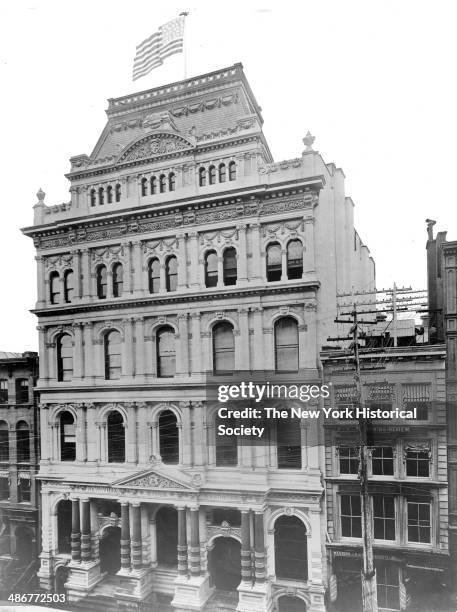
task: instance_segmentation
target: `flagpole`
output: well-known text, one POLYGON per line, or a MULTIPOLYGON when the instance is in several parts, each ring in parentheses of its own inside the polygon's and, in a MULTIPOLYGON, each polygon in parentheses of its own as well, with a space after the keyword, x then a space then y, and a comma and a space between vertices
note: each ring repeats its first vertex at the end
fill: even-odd
POLYGON ((179 14, 184 17, 183 39, 183 69, 184 73, 183 78, 186 79, 187 77, 187 45, 186 24, 185 19, 188 15, 189 13, 184 11, 179 14))

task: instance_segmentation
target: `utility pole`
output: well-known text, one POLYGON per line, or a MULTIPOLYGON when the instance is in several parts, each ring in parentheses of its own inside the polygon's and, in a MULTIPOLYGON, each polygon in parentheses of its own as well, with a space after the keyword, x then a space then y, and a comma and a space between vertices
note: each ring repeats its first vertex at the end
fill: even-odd
MULTIPOLYGON (((368 480, 368 462, 369 458, 368 443, 368 420, 364 418, 359 418, 359 471, 358 475, 360 482, 361 509, 363 561, 361 576, 362 590, 362 606, 363 612, 378 612, 376 573, 374 565, 373 542, 374 538, 372 508, 369 497, 368 480)), ((364 324, 373 324, 377 321, 363 321, 358 319, 357 305, 354 304, 352 313, 344 313, 353 319, 335 319, 336 323, 351 324, 350 335, 345 338, 328 338, 328 340, 351 340, 350 347, 353 351, 355 368, 354 379, 356 390, 356 402, 359 409, 364 409, 365 405, 360 365, 359 346, 360 332, 359 325, 364 324)))
MULTIPOLYGON (((360 440, 359 453, 360 457, 359 472, 361 495, 362 532, 363 548, 362 587, 362 600, 363 612, 378 612, 376 573, 374 566, 373 543, 374 538, 372 508, 369 497, 368 482, 368 426, 366 418, 358 418, 360 440)), ((360 371, 359 344, 359 325, 357 309, 354 303, 352 332, 353 336, 353 345, 355 368, 354 381, 355 379, 358 406, 363 410, 365 406, 360 371)))

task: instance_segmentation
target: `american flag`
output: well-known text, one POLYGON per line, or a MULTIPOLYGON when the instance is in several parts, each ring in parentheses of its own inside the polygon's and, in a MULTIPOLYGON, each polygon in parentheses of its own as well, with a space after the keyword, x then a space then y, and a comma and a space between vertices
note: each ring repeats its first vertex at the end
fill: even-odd
POLYGON ((178 17, 168 22, 162 26, 153 34, 136 47, 136 52, 133 69, 133 80, 143 77, 155 68, 163 64, 164 59, 174 54, 183 52, 184 22, 186 13, 181 13, 178 17))

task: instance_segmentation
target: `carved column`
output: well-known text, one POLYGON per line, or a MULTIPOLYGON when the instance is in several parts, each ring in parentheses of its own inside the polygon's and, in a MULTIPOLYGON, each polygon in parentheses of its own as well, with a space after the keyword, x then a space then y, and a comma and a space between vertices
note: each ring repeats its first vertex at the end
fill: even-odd
POLYGON ((72 498, 72 519, 71 542, 71 555, 72 561, 77 562, 81 562, 81 544, 80 521, 80 513, 79 498, 72 498))
POLYGON ((242 580, 246 582, 251 582, 252 578, 251 555, 250 519, 250 510, 241 510, 241 572, 242 580))
POLYGON ((254 346, 254 362, 252 365, 254 370, 261 370, 265 369, 264 353, 263 322, 263 309, 260 307, 255 307, 253 311, 254 346))
POLYGON ((74 333, 74 361, 73 376, 78 379, 82 377, 83 363, 83 350, 82 327, 82 322, 76 322, 72 325, 74 333))
POLYGON ((150 564, 152 568, 157 567, 157 529, 156 522, 153 518, 149 520, 150 544, 150 564))
POLYGON ((217 269, 218 273, 217 280, 217 288, 221 288, 224 287, 223 274, 223 257, 218 255, 217 260, 217 269))
POLYGON ((90 260, 90 252, 88 248, 84 248, 82 251, 82 287, 83 293, 82 297, 86 299, 91 296, 91 283, 90 260))
POLYGON ((190 527, 191 533, 190 557, 190 570, 191 576, 199 576, 201 572, 200 559, 200 548, 199 525, 199 509, 192 509, 190 511, 190 527))
POLYGON ((181 438, 182 452, 182 461, 183 465, 188 466, 192 465, 192 451, 191 434, 192 430, 191 419, 191 401, 185 401, 179 403, 181 409, 182 419, 181 438))
POLYGON ((145 362, 145 374, 149 377, 156 377, 156 366, 155 343, 155 336, 150 334, 148 335, 144 335, 145 362))
POLYGON ((178 316, 178 323, 179 337, 180 351, 179 366, 178 373, 187 376, 189 373, 189 342, 188 321, 188 317, 187 313, 180 313, 178 316))
POLYGON ((37 263, 37 302, 36 307, 39 308, 45 306, 46 302, 45 287, 45 279, 44 258, 41 256, 36 256, 35 259, 37 263))
POLYGON ((287 250, 285 249, 281 249, 281 281, 284 281, 288 279, 287 272, 287 250))
POLYGON ((255 515, 255 581, 260 584, 265 582, 265 555, 264 534, 263 511, 257 512, 256 510, 255 515))
POLYGON ((87 457, 86 429, 86 410, 84 405, 80 404, 77 408, 76 436, 76 461, 86 461, 87 457))
POLYGON ((36 328, 39 333, 39 357, 40 355, 39 364, 39 378, 44 382, 48 380, 49 376, 48 367, 47 368, 48 361, 48 357, 46 349, 46 327, 40 325, 36 328))
POLYGON ((128 294, 132 293, 132 244, 129 240, 124 246, 125 257, 124 276, 124 282, 123 293, 128 294))
POLYGON ((245 308, 239 308, 238 311, 240 335, 234 339, 239 341, 239 349, 236 354, 237 355, 236 360, 237 362, 235 366, 237 370, 247 371, 250 367, 249 361, 250 355, 249 339, 248 316, 248 310, 245 308))
POLYGON ((78 249, 73 252, 73 258, 74 276, 75 282, 74 291, 74 295, 77 300, 80 300, 83 294, 82 290, 81 273, 81 251, 82 250, 78 249))
POLYGON ((83 364, 83 376, 86 378, 90 377, 94 375, 94 365, 93 361, 94 357, 94 348, 92 340, 92 322, 86 321, 83 324, 83 340, 84 344, 83 357, 84 355, 83 364))
POLYGON ((246 231, 246 226, 244 225, 237 226, 238 231, 238 235, 239 245, 237 262, 238 266, 238 277, 237 282, 243 283, 247 281, 247 254, 246 231))
POLYGON ((264 272, 261 268, 262 264, 261 261, 260 238, 260 224, 255 223, 250 225, 251 235, 252 263, 252 272, 251 281, 258 281, 264 278, 264 272))
POLYGON ((99 458, 98 454, 99 450, 97 436, 99 433, 96 427, 95 414, 96 409, 94 404, 90 403, 85 403, 86 413, 86 460, 89 462, 96 462, 99 458))
POLYGON ((166 293, 166 274, 165 263, 161 261, 159 272, 160 276, 159 293, 161 294, 166 293))
POLYGON ((192 356, 191 373, 194 374, 198 372, 202 372, 204 370, 202 362, 200 327, 201 316, 200 312, 191 312, 192 330, 192 338, 191 342, 192 356))
POLYGON ((129 503, 121 499, 121 539, 120 543, 121 547, 121 568, 125 570, 130 570, 131 561, 130 554, 131 549, 130 546, 130 526, 129 507, 129 503))
POLYGON ((177 235, 178 245, 178 291, 186 289, 187 285, 187 265, 186 242, 185 236, 182 232, 177 235))
POLYGON ((124 405, 127 411, 127 432, 126 430, 127 447, 126 460, 130 463, 137 463, 137 411, 135 402, 129 402, 124 405))
POLYGON ((305 227, 304 229, 305 233, 305 246, 304 259, 303 274, 308 272, 312 272, 316 270, 315 263, 314 238, 314 218, 310 218, 304 217, 305 227))
POLYGON ((134 345, 135 351, 135 376, 140 377, 144 376, 145 372, 145 355, 144 332, 144 317, 137 317, 134 319, 135 323, 135 341, 134 345))
MULTIPOLYGON (((41 463, 49 464, 50 452, 50 447, 51 441, 49 435, 49 404, 39 404, 40 426, 40 433, 41 445, 40 447, 41 463)), ((10 461, 12 460, 10 455, 10 461)))
POLYGON ((142 254, 141 251, 141 241, 138 240, 133 242, 133 291, 135 295, 140 295, 144 292, 143 281, 142 254))
POLYGON ((113 273, 112 268, 108 267, 107 268, 107 298, 110 299, 114 297, 113 288, 113 273))
POLYGON ((139 502, 133 504, 131 508, 132 514, 132 535, 131 539, 132 559, 132 565, 134 570, 139 570, 142 566, 142 546, 141 523, 141 510, 139 502))
POLYGON ((91 536, 90 513, 90 499, 82 499, 81 502, 81 561, 90 561, 91 557, 91 536))
POLYGON ((198 232, 194 231, 189 234, 189 248, 190 270, 190 285, 194 290, 198 288, 199 284, 199 264, 198 241, 198 232))
POLYGON ((122 365, 121 369, 123 378, 126 377, 131 378, 133 374, 133 365, 134 361, 133 348, 133 318, 127 318, 122 321, 124 328, 124 341, 122 344, 122 365))
POLYGON ((47 355, 48 377, 50 379, 57 380, 56 363, 56 342, 46 342, 45 347, 47 355))
MULTIPOLYGON (((104 361, 104 342, 103 338, 96 338, 92 340, 93 353, 92 357, 92 370, 94 378, 103 379, 105 378, 104 361)), ((94 331, 92 328, 92 334, 94 331)))
POLYGON ((187 555, 187 536, 186 513, 186 508, 184 507, 178 508, 178 547, 177 545, 178 553, 178 576, 187 576, 188 572, 187 555))

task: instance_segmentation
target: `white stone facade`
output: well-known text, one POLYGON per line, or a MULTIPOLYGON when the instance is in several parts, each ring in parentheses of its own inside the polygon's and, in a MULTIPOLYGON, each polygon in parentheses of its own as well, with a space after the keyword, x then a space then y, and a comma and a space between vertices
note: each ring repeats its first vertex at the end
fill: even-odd
POLYGON ((294 598, 305 610, 322 611, 327 579, 325 557, 325 510, 322 481, 323 439, 316 421, 300 423, 300 459, 293 470, 280 467, 274 430, 269 442, 249 446, 239 439, 234 462, 222 466, 216 457, 215 402, 207 393, 219 357, 232 365, 223 380, 234 380, 233 371, 245 380, 264 371, 272 381, 320 383, 319 349, 334 330, 337 291, 374 288, 374 263, 353 228, 353 202, 344 195, 343 171, 325 163, 307 138, 300 158, 274 164, 261 129, 262 117, 240 65, 174 85, 110 101, 107 124, 91 156, 72 157, 70 203, 47 208, 41 190, 35 208, 35 225, 23 231, 34 239, 37 253, 42 451, 41 467, 43 516, 41 583, 55 589, 59 567, 66 567, 59 584, 73 600, 104 594, 103 585, 116 572, 117 587, 110 594, 121 603, 167 597, 174 610, 204 610, 217 595, 219 555, 229 555, 242 581, 232 589, 238 612, 281 610, 281 598, 294 598), (295 517, 306 535, 306 558, 301 569, 306 580, 280 578, 275 565, 275 523, 280 516, 295 517), (280 372, 277 323, 286 317, 296 334, 297 371, 280 372), (219 354, 215 339, 217 325, 226 322, 234 343, 219 354), (177 540, 177 564, 170 563, 162 536, 167 529, 177 540), (102 561, 109 542, 111 553, 120 542, 120 569, 102 561), (270 278, 268 248, 277 244, 274 281, 270 278), (65 515, 72 518, 71 547, 64 541, 65 515), (236 250, 236 271, 225 262, 227 248, 236 250), (169 439, 162 426, 166 417, 173 430, 169 439), (301 256, 292 263, 290 240, 301 256), (120 440, 116 447, 110 438, 115 431, 120 440))

